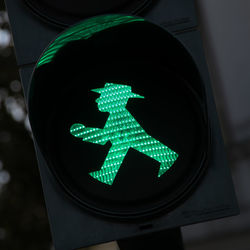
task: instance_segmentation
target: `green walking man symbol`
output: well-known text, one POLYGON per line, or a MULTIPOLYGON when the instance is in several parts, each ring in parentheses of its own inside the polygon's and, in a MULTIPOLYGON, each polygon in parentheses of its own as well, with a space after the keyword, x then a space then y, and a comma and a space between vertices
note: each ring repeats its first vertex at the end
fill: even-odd
POLYGON ((129 98, 145 98, 137 94, 132 93, 130 86, 126 85, 110 83, 106 83, 104 88, 94 89, 92 91, 99 93, 100 97, 96 99, 99 111, 104 112, 109 112, 110 114, 103 129, 86 127, 81 124, 73 124, 70 129, 71 134, 76 137, 80 138, 84 141, 104 145, 109 141, 110 141, 112 145, 104 162, 100 170, 89 173, 92 177, 105 184, 112 185, 123 161, 130 148, 132 148, 154 159, 160 163, 160 167, 158 173, 158 177, 161 177, 174 163, 178 159, 178 154, 146 133, 145 131, 126 108, 129 98))

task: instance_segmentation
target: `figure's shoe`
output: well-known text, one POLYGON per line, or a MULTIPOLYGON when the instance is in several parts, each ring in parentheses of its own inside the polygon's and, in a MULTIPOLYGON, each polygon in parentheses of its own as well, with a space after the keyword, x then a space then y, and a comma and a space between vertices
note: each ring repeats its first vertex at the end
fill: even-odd
POLYGON ((115 178, 118 171, 113 171, 115 170, 108 171, 108 169, 102 169, 98 171, 91 172, 88 174, 97 180, 101 182, 106 184, 111 185, 113 184, 115 178))
POLYGON ((177 153, 175 156, 176 156, 175 159, 174 159, 171 161, 166 162, 162 163, 161 162, 160 168, 158 173, 158 177, 160 177, 164 174, 165 174, 166 171, 170 169, 178 157, 177 153))

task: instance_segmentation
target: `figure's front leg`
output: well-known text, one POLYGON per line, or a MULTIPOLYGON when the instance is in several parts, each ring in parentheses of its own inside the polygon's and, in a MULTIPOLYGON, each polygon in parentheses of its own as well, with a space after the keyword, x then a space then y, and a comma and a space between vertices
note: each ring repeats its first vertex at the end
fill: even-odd
POLYGON ((93 128, 85 127, 84 125, 80 124, 76 123, 78 124, 73 124, 70 129, 70 133, 74 136, 78 138, 82 138, 83 141, 85 141, 102 145, 106 144, 109 139, 105 133, 104 134, 104 129, 97 128, 93 128))

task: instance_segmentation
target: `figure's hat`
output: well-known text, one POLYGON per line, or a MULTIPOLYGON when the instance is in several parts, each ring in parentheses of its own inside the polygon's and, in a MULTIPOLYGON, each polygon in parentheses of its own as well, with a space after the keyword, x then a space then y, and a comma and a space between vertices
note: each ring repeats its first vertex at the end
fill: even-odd
POLYGON ((120 95, 124 95, 128 98, 144 98, 143 96, 133 93, 131 89, 131 86, 119 84, 110 83, 106 83, 104 87, 105 88, 92 89, 91 91, 101 94, 105 94, 105 96, 120 95))

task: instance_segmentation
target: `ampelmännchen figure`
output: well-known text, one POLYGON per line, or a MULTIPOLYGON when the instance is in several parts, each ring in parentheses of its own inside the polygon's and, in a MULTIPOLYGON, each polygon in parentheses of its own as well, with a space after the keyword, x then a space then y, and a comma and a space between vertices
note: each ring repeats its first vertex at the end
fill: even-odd
POLYGON ((104 88, 94 89, 92 91, 99 93, 100 97, 96 99, 99 111, 104 112, 109 112, 110 114, 103 129, 99 128, 90 128, 80 124, 75 124, 71 126, 70 131, 73 136, 80 138, 84 141, 103 145, 110 141, 112 145, 104 162, 100 170, 89 173, 92 177, 105 184, 112 185, 114 180, 125 157, 130 147, 154 159, 160 163, 160 168, 158 173, 158 177, 162 176, 174 163, 178 157, 178 154, 146 133, 145 131, 126 108, 129 98, 145 98, 137 94, 132 93, 130 86, 126 85, 110 83, 106 83, 104 88))

